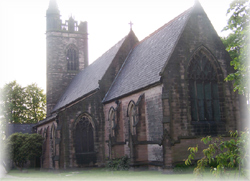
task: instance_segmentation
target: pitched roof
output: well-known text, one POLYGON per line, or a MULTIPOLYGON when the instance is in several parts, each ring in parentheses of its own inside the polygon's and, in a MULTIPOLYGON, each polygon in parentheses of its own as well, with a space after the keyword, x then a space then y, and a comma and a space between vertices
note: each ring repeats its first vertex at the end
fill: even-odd
POLYGON ((124 63, 122 68, 116 78, 115 81, 110 88, 103 101, 106 102, 130 93, 141 89, 154 84, 160 81, 161 76, 159 75, 164 66, 169 59, 174 49, 185 26, 189 16, 192 11, 192 8, 190 8, 153 33, 148 37, 143 40, 137 45, 124 63))
POLYGON ((122 45, 126 37, 121 40, 109 50, 105 53, 99 58, 90 65, 84 69, 77 75, 76 75, 66 90, 57 103, 52 112, 54 112, 59 109, 67 105, 68 105, 78 99, 98 89, 99 87, 98 81, 101 80, 106 71, 117 53, 122 45))

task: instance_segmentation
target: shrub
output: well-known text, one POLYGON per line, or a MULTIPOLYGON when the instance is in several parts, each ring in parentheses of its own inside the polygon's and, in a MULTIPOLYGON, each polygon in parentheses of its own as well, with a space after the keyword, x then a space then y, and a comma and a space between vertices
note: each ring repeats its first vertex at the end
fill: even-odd
MULTIPOLYGON (((241 132, 239 135, 237 131, 235 132, 230 132, 231 139, 227 141, 223 141, 221 137, 214 139, 209 136, 202 138, 201 140, 204 144, 208 144, 207 148, 203 150, 204 157, 197 161, 197 165, 195 169, 194 168, 194 173, 198 176, 202 176, 205 170, 205 168, 210 166, 213 174, 217 177, 222 177, 226 175, 226 171, 229 169, 237 168, 239 177, 242 176, 246 176, 246 172, 247 162, 249 158, 249 132, 247 129, 245 132, 241 132)), ((187 165, 191 164, 198 150, 198 145, 195 147, 189 147, 190 154, 184 163, 187 165)))
POLYGON ((128 170, 130 167, 130 160, 127 155, 120 158, 118 158, 112 159, 107 161, 106 166, 106 168, 113 170, 128 170))
POLYGON ((29 160, 35 159, 36 157, 40 157, 42 153, 42 145, 43 139, 41 135, 36 134, 32 134, 14 133, 6 140, 7 146, 7 150, 11 158, 16 166, 22 171, 22 170, 24 166, 27 162, 29 160))
POLYGON ((179 163, 175 165, 173 169, 174 173, 188 173, 192 172, 195 166, 194 164, 188 165, 187 165, 183 162, 184 163, 179 163))

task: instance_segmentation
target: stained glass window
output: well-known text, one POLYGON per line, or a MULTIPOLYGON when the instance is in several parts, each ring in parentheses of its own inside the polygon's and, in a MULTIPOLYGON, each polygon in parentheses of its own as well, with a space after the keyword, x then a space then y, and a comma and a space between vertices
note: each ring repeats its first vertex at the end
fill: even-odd
POLYGON ((188 70, 189 88, 191 108, 191 113, 192 121, 220 121, 220 109, 218 91, 218 85, 217 74, 207 56, 200 52, 194 56, 191 61, 188 70))

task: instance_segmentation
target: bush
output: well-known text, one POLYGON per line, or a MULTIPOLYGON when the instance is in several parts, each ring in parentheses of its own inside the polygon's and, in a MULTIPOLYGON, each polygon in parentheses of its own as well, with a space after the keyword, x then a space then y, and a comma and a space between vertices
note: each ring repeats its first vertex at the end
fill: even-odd
POLYGON ((16 167, 18 167, 22 172, 22 170, 24 166, 27 162, 29 160, 33 160, 37 157, 40 157, 42 153, 42 147, 43 139, 41 135, 35 134, 31 134, 15 133, 11 135, 6 141, 7 150, 11 159, 12 159, 16 167))
POLYGON ((195 166, 194 164, 190 165, 186 165, 183 161, 183 163, 179 163, 175 165, 173 169, 174 173, 179 173, 177 174, 182 173, 188 173, 192 172, 195 166))
MULTIPOLYGON (((204 157, 197 161, 197 165, 195 169, 194 168, 194 173, 198 176, 202 176, 204 172, 206 167, 210 167, 213 174, 217 177, 222 177, 226 175, 227 170, 237 169, 239 177, 242 176, 246 176, 246 172, 247 162, 249 158, 249 132, 247 129, 245 132, 241 132, 239 135, 237 131, 235 132, 230 132, 231 140, 225 141, 220 137, 213 140, 210 135, 201 139, 204 144, 208 144, 207 148, 203 150, 204 157)), ((185 162, 187 165, 191 164, 198 150, 198 145, 195 147, 189 147, 190 154, 185 162)))
POLYGON ((130 158, 129 160, 128 156, 124 156, 120 158, 111 159, 113 160, 108 160, 106 164, 106 168, 110 169, 111 170, 128 170, 130 167, 130 158))

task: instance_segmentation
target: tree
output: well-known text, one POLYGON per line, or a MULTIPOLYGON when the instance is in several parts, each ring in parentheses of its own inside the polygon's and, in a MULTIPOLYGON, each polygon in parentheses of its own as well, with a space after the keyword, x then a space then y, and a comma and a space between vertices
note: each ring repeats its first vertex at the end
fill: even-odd
POLYGON ((26 103, 26 112, 27 122, 30 123, 36 123, 45 118, 46 114, 45 110, 46 104, 46 97, 44 93, 43 95, 43 91, 42 89, 37 87, 37 84, 30 84, 32 85, 28 85, 25 90, 26 90, 25 105, 26 103))
POLYGON ((27 87, 22 87, 14 81, 5 85, 0 91, 0 111, 1 109, 0 116, 1 122, 2 124, 11 123, 36 123, 41 120, 45 118, 45 110, 46 98, 44 94, 42 89, 37 87, 37 85, 35 84, 28 85, 27 87))
POLYGON ((43 138, 41 135, 37 134, 33 134, 13 133, 6 141, 7 148, 6 152, 8 152, 10 157, 13 161, 16 166, 22 171, 22 170, 24 166, 27 162, 29 160, 34 160, 36 157, 40 157, 42 153, 42 150, 43 138))
POLYGON ((25 119, 25 113, 27 108, 25 106, 25 90, 20 85, 15 82, 17 81, 13 81, 3 87, 0 92, 0 95, 1 117, 2 115, 1 119, 6 123, 22 123, 25 119))
POLYGON ((227 26, 223 29, 224 31, 229 30, 233 32, 226 37, 222 39, 223 42, 232 59, 230 65, 234 66, 235 72, 228 75, 225 80, 228 81, 234 81, 234 91, 238 91, 239 94, 243 94, 249 102, 249 93, 250 89, 249 84, 249 76, 250 72, 249 61, 249 19, 250 10, 249 6, 249 0, 234 0, 230 5, 230 7, 226 13, 231 15, 228 21, 227 26))
MULTIPOLYGON (((208 144, 207 148, 203 149, 204 157, 197 161, 197 165, 195 169, 194 168, 194 173, 198 176, 202 176, 205 171, 206 167, 211 165, 211 163, 215 163, 211 169, 213 173, 216 177, 222 177, 226 176, 227 171, 234 168, 238 171, 238 177, 247 177, 247 166, 250 155, 249 152, 250 141, 249 136, 249 131, 247 130, 241 133, 235 132, 230 132, 230 134, 232 139, 228 140, 224 140, 220 137, 214 139, 210 136, 205 137, 200 140, 206 145, 208 144)), ((189 148, 190 154, 185 161, 186 166, 187 165, 191 164, 193 159, 195 159, 195 155, 198 151, 198 146, 189 148)))

